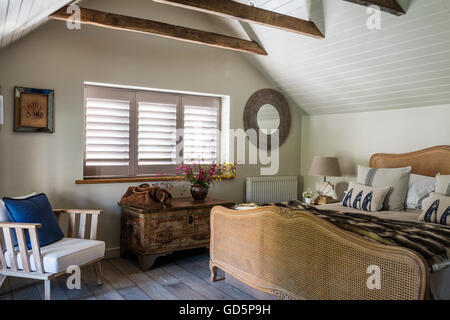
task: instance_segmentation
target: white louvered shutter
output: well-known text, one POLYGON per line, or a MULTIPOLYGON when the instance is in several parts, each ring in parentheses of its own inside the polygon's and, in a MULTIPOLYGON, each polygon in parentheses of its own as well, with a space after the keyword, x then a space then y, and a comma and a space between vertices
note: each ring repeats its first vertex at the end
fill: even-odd
POLYGON ((219 154, 220 154, 219 148, 220 110, 220 98, 189 96, 182 96, 183 111, 184 143, 183 147, 184 153, 183 159, 185 163, 218 163, 219 154))
POLYGON ((137 153, 138 175, 165 174, 173 173, 177 162, 176 148, 177 112, 179 108, 179 96, 174 94, 166 93, 142 92, 138 92, 136 97, 137 101, 137 153))
POLYGON ((127 90, 127 89, 85 86, 85 139, 84 178, 102 178, 127 177, 175 174, 177 165, 182 162, 189 163, 218 163, 220 156, 220 126, 221 98, 195 96, 158 92, 127 90))
POLYGON ((133 101, 133 94, 126 90, 92 87, 85 88, 85 151, 84 174, 85 178, 94 177, 114 177, 127 176, 131 175, 130 136, 130 122, 131 108, 133 101))

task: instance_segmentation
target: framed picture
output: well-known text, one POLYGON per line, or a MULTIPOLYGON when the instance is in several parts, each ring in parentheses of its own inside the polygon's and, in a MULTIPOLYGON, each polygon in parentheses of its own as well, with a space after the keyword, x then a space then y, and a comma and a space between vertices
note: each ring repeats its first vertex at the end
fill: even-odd
POLYGON ((14 123, 14 132, 37 132, 54 133, 54 90, 44 89, 35 89, 31 88, 15 87, 15 100, 14 123))

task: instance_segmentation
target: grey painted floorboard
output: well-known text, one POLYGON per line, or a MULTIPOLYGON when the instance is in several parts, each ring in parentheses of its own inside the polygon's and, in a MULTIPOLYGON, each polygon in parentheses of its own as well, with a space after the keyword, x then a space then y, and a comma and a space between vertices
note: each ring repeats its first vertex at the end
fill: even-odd
POLYGON ((64 275, 59 277, 52 281, 58 281, 58 282, 60 286, 64 291, 67 296, 70 300, 96 300, 96 298, 94 294, 89 290, 87 285, 83 280, 83 272, 81 272, 81 285, 80 289, 68 289, 67 286, 67 280, 68 276, 64 275))
POLYGON ((237 300, 254 300, 256 298, 240 290, 235 287, 230 285, 224 281, 220 281, 210 282, 210 272, 209 268, 205 268, 195 263, 188 259, 183 260, 178 260, 174 262, 186 270, 192 273, 197 277, 208 283, 229 296, 237 300))
MULTIPOLYGON (((117 258, 102 261, 104 280, 102 286, 98 286, 96 276, 92 266, 81 267, 81 289, 68 290, 66 282, 68 275, 64 275, 52 280, 52 300, 85 300, 89 299, 96 300, 177 300, 181 299, 188 300, 207 300, 211 299, 234 300, 252 300, 256 298, 223 281, 210 282, 209 259, 208 249, 197 249, 188 251, 178 252, 157 259, 154 266, 150 270, 142 271, 134 260, 117 258)), ((8 277, 0 290, 0 300, 38 300, 43 299, 44 293, 43 281, 8 277)), ((224 276, 223 272, 219 270, 219 275, 224 276)))
POLYGON ((115 267, 128 277, 133 283, 147 294, 151 299, 160 300, 175 300, 180 299, 173 294, 160 284, 156 281, 151 278, 138 268, 134 263, 124 259, 116 259, 112 259, 111 262, 115 267))
POLYGON ((194 290, 181 281, 176 277, 170 273, 166 271, 164 267, 160 266, 156 266, 146 272, 147 275, 156 281, 177 297, 178 299, 187 300, 207 300, 206 296, 205 296, 194 290))

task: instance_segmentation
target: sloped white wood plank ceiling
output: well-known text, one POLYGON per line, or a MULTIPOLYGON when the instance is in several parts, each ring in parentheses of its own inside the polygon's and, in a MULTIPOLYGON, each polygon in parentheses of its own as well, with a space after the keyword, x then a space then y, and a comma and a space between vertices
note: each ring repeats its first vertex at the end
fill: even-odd
POLYGON ((0 48, 6 47, 6 46, 24 36, 38 27, 47 20, 48 15, 52 13, 61 7, 72 1, 70 0, 0 0, 0 48))
MULTIPOLYGON (((381 13, 381 30, 369 30, 366 25, 368 16, 366 8, 340 0, 252 0, 257 7, 314 21, 327 38, 321 40, 255 24, 242 24, 232 19, 210 16, 219 24, 225 27, 224 33, 258 39, 268 52, 268 56, 246 55, 275 85, 306 113, 312 114, 340 113, 450 104, 450 0, 398 0, 407 12, 404 16, 398 17, 385 13, 381 13)), ((48 15, 71 1, 65 0, 0 0, 0 49, 28 33, 47 20, 48 15)), ((237 0, 246 4, 251 1, 237 0)))
MULTIPOLYGON (((399 17, 381 12, 381 30, 369 30, 366 23, 369 16, 365 7, 338 0, 253 0, 256 6, 262 8, 314 21, 326 36, 324 41, 254 24, 250 25, 257 37, 269 54, 267 57, 249 56, 262 71, 288 96, 302 109, 309 114, 340 113, 450 104, 450 0, 416 0, 398 1, 407 11, 406 15, 399 17)), ((242 33, 242 27, 237 21, 223 20, 237 33, 242 33)), ((247 4, 245 0, 238 1, 247 4)))

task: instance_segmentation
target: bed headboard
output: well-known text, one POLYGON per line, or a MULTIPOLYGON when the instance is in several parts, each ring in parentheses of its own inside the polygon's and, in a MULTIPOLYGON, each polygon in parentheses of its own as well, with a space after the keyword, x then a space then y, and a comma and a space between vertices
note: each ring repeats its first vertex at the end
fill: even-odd
POLYGON ((412 166, 412 173, 417 174, 434 177, 438 173, 450 175, 450 148, 449 144, 444 146, 437 146, 418 151, 401 154, 387 154, 379 153, 372 156, 370 160, 370 167, 375 168, 397 168, 409 166, 412 166))

